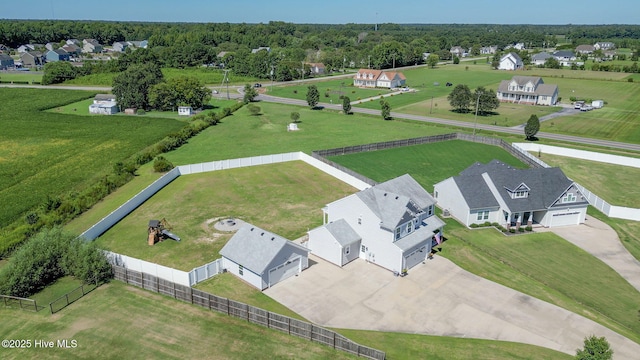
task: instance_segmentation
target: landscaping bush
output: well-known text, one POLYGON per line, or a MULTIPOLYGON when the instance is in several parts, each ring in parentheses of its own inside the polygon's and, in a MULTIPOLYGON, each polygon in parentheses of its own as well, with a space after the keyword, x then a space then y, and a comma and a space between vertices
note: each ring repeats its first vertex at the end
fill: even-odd
POLYGON ((473 223, 468 227, 473 228, 478 228, 479 226, 479 225, 475 223, 473 223))
POLYGON ((525 230, 529 232, 533 231, 532 230, 532 226, 529 225, 525 227, 525 230))
POLYGON ((84 281, 93 283, 106 281, 112 276, 111 267, 104 255, 93 243, 87 243, 73 235, 69 233, 63 232, 60 227, 45 229, 29 239, 14 255, 11 262, 0 270, 0 293, 14 296, 27 297, 36 293, 62 276, 74 276, 84 281))
POLYGON ((146 113, 144 109, 137 109, 136 114, 137 115, 145 115, 146 113))
POLYGON ((155 159, 153 166, 154 167, 154 171, 159 172, 165 172, 170 170, 174 168, 174 166, 170 161, 165 158, 161 156, 160 156, 155 159))
POLYGON ((523 232, 526 230, 522 227, 519 227, 518 230, 519 232, 523 232))
POLYGON ((511 233, 515 233, 517 231, 513 228, 510 228, 508 231, 511 233))

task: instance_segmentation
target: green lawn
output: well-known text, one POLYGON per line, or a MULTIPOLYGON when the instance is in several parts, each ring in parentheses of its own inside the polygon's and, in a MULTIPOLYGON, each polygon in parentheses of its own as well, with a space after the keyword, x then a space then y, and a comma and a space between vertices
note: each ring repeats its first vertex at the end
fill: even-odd
POLYGON ((223 273, 198 284, 194 288, 222 297, 238 301, 276 313, 304 321, 309 321, 304 318, 283 305, 274 300, 256 288, 240 279, 236 276, 230 273, 223 273))
POLYGON ((390 93, 390 89, 372 89, 353 87, 353 76, 336 79, 328 78, 322 81, 314 81, 313 83, 303 84, 296 83, 291 85, 281 85, 272 88, 266 81, 262 86, 266 89, 268 94, 275 96, 294 99, 305 100, 309 85, 315 85, 320 93, 320 102, 325 103, 342 104, 341 95, 349 97, 352 102, 372 97, 390 93))
POLYGON ((108 117, 85 117, 45 112, 41 110, 58 107, 92 97, 96 93, 79 91, 8 88, 0 88, 0 95, 4 100, 0 112, 0 124, 3 130, 0 136, 0 201, 3 205, 0 209, 0 226, 5 226, 44 201, 48 196, 55 197, 71 191, 78 191, 110 171, 116 161, 123 160, 164 137, 168 133, 179 130, 183 123, 167 119, 108 117))
POLYGON ((2 359, 206 359, 258 359, 262 358, 277 359, 355 359, 356 357, 313 342, 211 311, 164 296, 146 291, 116 281, 100 287, 55 315, 42 311, 36 313, 0 307, 0 338, 5 339, 30 339, 33 345, 31 349, 1 349, 2 359), (33 347, 35 339, 50 341, 65 340, 75 340, 78 347, 69 349, 59 348, 43 349, 33 347))
POLYGON ((82 281, 70 276, 66 276, 56 280, 55 282, 49 285, 39 292, 30 297, 31 299, 35 300, 38 306, 45 306, 44 312, 49 312, 48 304, 75 289, 81 286, 83 283, 82 281))
POLYGON ((428 191, 432 192, 434 184, 452 176, 455 176, 475 162, 487 163, 494 159, 499 160, 518 168, 525 168, 525 165, 498 146, 486 145, 458 140, 442 142, 361 153, 330 157, 329 159, 339 164, 365 175, 378 182, 386 181, 405 173, 409 174, 428 191))
POLYGON ((328 203, 355 192, 354 188, 300 161, 181 176, 144 203, 132 213, 109 230, 97 240, 98 244, 112 251, 187 271, 219 258, 219 251, 232 234, 216 231, 212 219, 232 217, 241 219, 292 240, 305 235, 306 231, 322 224, 322 207, 328 203), (166 218, 173 227, 172 231, 182 238, 180 242, 168 240, 152 246, 147 245, 147 224, 149 220, 166 218))
POLYGON ((43 72, 30 71, 20 71, 22 72, 8 73, 4 72, 0 72, 0 82, 5 83, 14 81, 17 82, 27 82, 31 83, 33 82, 40 83, 42 79, 43 72))
MULTIPOLYGON (((207 85, 214 86, 218 86, 222 85, 224 74, 223 70, 210 68, 201 68, 174 69, 176 68, 163 68, 162 72, 166 80, 180 76, 189 76, 196 77, 202 82, 207 85)), ((66 81, 64 85, 84 85, 107 86, 111 86, 115 77, 119 73, 99 73, 97 74, 92 74, 66 81)), ((237 76, 230 74, 229 81, 229 85, 244 85, 246 82, 252 84, 259 81, 257 79, 241 76, 237 76)))
POLYGON ((593 216, 608 224, 610 226, 616 231, 623 245, 639 262, 640 260, 640 221, 635 221, 611 218, 608 217, 594 208, 589 206, 588 215, 593 216))
POLYGON ((636 183, 640 177, 640 168, 636 168, 574 158, 548 154, 542 154, 541 159, 551 166, 560 167, 567 176, 596 194, 608 202, 613 205, 629 207, 640 207, 640 188, 628 185, 636 183), (625 189, 625 191, 620 191, 620 189, 625 189))

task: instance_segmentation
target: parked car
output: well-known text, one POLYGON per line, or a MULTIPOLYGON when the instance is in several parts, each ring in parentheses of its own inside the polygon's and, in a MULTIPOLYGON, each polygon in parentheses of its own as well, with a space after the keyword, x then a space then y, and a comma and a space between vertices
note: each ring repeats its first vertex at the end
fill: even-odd
POLYGON ((258 83, 255 83, 254 86, 254 88, 258 88, 262 87, 262 84, 258 83))
POLYGON ((593 109, 594 108, 590 105, 584 105, 579 109, 582 111, 589 111, 593 109))
POLYGON ((574 102, 574 109, 581 109, 584 105, 584 101, 578 101, 574 102))

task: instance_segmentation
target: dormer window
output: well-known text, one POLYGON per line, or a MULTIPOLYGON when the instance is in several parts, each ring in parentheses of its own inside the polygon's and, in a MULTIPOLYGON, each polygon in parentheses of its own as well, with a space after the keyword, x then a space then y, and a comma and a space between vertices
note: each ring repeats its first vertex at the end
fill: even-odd
POLYGON ((407 225, 406 230, 407 234, 411 233, 413 230, 413 221, 410 221, 407 225))
POLYGON ((401 239, 400 238, 401 232, 401 228, 399 227, 397 228, 396 229, 395 236, 395 240, 401 239))
POLYGON ((521 190, 513 193, 513 198, 524 198, 528 197, 528 191, 521 190))

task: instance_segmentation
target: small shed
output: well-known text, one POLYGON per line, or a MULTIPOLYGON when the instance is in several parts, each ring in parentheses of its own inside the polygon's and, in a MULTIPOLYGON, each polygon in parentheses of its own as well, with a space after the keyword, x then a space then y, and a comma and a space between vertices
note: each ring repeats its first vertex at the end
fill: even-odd
POLYGON ((193 108, 190 106, 179 106, 178 109, 178 115, 180 115, 189 116, 193 114, 193 108))
POLYGON ((295 131, 299 130, 298 125, 297 127, 297 123, 289 123, 287 127, 287 131, 295 131))
POLYGON ((268 288, 292 276, 297 275, 308 266, 308 249, 291 241, 250 224, 244 224, 234 235, 220 251, 223 259, 225 269, 235 275, 261 290, 268 288))
POLYGON ((89 110, 90 114, 95 114, 110 115, 115 114, 119 111, 118 106, 116 102, 107 102, 103 103, 96 103, 92 104, 89 106, 89 110))
POLYGON ((137 109, 138 108, 126 108, 124 111, 125 114, 128 115, 136 115, 137 109))
POLYGON ((602 108, 604 105, 604 101, 602 100, 593 100, 591 106, 596 109, 602 108))
POLYGON ((309 249, 313 254, 322 258, 341 267, 358 258, 362 239, 350 225, 343 219, 338 220, 308 231, 309 240, 307 245, 309 249))

